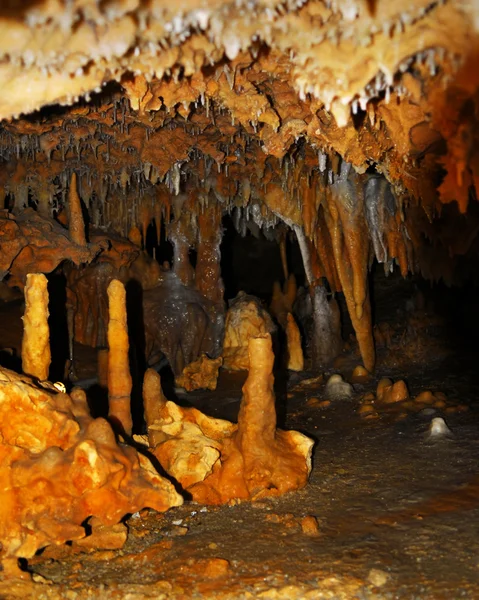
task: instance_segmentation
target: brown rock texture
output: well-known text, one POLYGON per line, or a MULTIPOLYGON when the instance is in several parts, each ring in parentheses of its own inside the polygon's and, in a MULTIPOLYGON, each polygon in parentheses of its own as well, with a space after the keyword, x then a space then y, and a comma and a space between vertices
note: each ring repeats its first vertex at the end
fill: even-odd
POLYGON ((51 385, 37 386, 28 378, 1 368, 0 373, 0 477, 2 492, 2 503, 0 509, 0 541, 2 545, 1 557, 32 557, 37 550, 50 544, 61 544, 69 540, 79 540, 86 537, 86 530, 82 525, 89 516, 96 516, 96 524, 107 527, 117 524, 125 514, 135 512, 146 506, 162 511, 182 503, 182 499, 175 491, 172 485, 157 474, 148 460, 130 447, 119 445, 109 424, 103 419, 93 420, 89 415, 85 396, 81 393, 69 395, 57 392, 51 385))
POLYGON ((161 391, 160 377, 150 369, 145 376, 144 391, 145 418, 147 422, 150 448, 163 467, 196 501, 208 504, 221 504, 234 499, 257 499, 267 496, 276 496, 305 486, 311 469, 311 456, 313 441, 296 431, 283 431, 276 429, 276 418, 272 371, 274 359, 270 335, 251 339, 249 343, 250 365, 248 378, 243 388, 243 394, 237 426, 225 420, 214 419, 193 408, 182 408, 170 401, 165 401, 161 391))

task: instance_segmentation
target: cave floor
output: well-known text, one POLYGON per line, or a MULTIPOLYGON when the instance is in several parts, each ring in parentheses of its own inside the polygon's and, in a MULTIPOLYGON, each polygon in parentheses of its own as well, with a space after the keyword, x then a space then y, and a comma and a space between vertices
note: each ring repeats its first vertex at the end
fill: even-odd
MULTIPOLYGON (((455 436, 432 443, 425 436, 432 409, 405 415, 400 406, 394 406, 372 421, 359 417, 357 396, 376 388, 376 380, 355 387, 355 398, 320 406, 325 387, 321 380, 300 385, 309 374, 292 375, 288 383, 285 404, 277 409, 285 427, 302 430, 316 438, 313 476, 305 489, 279 498, 219 507, 207 507, 188 502, 163 514, 145 511, 128 519, 129 537, 123 549, 85 552, 74 546, 50 547, 30 561, 28 567, 37 582, 0 582, 0 598, 159 598, 371 598, 426 599, 479 598, 479 478, 478 474, 479 436, 474 394, 476 374, 473 362, 457 371, 453 359, 438 360, 426 370, 418 366, 408 370, 408 382, 412 395, 424 389, 441 390, 469 405, 469 411, 443 414, 455 436), (301 520, 309 514, 316 517, 319 527, 316 536, 302 532, 301 520)), ((181 398, 213 415, 234 419, 239 406, 242 374, 224 374, 216 392, 189 394, 181 398)))

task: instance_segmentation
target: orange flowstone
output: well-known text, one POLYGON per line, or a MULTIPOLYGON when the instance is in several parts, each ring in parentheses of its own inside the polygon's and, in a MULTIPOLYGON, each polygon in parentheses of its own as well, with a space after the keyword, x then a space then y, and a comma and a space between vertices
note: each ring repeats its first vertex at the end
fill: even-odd
POLYGON ((162 396, 159 376, 150 370, 145 377, 144 398, 145 412, 151 449, 166 471, 175 478, 196 501, 208 504, 222 504, 234 499, 256 499, 268 496, 276 496, 305 486, 311 469, 311 456, 313 441, 299 432, 277 430, 276 423, 273 370, 274 357, 270 335, 266 335, 249 341, 250 366, 248 378, 243 388, 243 396, 237 425, 223 420, 210 418, 193 408, 182 408, 171 402, 166 402, 162 396))
POLYGON ((15 557, 31 558, 37 550, 50 544, 58 545, 70 540, 82 539, 88 536, 83 524, 88 517, 96 516, 95 527, 118 524, 124 515, 148 507, 161 511, 181 504, 182 500, 171 484, 158 474, 147 459, 130 447, 119 445, 109 424, 103 419, 90 418, 85 393, 58 394, 53 386, 45 382, 40 388, 28 378, 0 368, 0 484, 2 491, 2 501, 0 505, 0 542, 2 546, 0 558, 15 557))

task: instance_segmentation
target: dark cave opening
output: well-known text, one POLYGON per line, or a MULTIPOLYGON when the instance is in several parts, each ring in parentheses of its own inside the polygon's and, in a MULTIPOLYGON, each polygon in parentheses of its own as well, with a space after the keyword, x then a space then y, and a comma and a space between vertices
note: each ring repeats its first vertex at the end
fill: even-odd
MULTIPOLYGON (((222 220, 223 230, 223 236, 221 246, 221 271, 225 289, 225 301, 233 298, 241 291, 256 296, 266 302, 270 302, 274 283, 279 281, 282 286, 285 280, 278 237, 275 230, 269 232, 267 237, 263 231, 256 227, 253 232, 245 226, 244 236, 236 228, 230 215, 225 215, 222 220)), ((285 234, 287 263, 288 271, 295 275, 298 287, 303 286, 305 282, 305 276, 302 260, 297 241, 293 232, 289 229, 285 234)))

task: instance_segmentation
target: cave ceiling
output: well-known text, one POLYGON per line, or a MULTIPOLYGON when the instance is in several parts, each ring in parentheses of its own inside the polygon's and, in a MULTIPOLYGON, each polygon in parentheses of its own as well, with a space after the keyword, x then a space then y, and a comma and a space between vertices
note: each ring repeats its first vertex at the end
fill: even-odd
POLYGON ((90 225, 126 234, 136 225, 144 235, 149 222, 177 218, 183 209, 193 220, 212 203, 267 228, 281 221, 302 228, 317 251, 315 276, 326 276, 333 289, 342 289, 349 278, 358 305, 364 292, 356 289, 373 252, 381 263, 397 262, 402 272, 420 271, 427 277, 452 281, 455 266, 451 257, 475 253, 478 219, 474 218, 479 160, 477 145, 478 38, 476 32, 479 16, 474 3, 410 1, 363 2, 337 1, 255 2, 185 1, 172 4, 158 1, 35 0, 3 2, 0 11, 0 114, 1 190, 13 215, 30 203, 43 217, 62 214, 73 173, 77 174, 79 194, 89 212, 90 225), (391 187, 376 190, 387 206, 357 209, 357 196, 367 195, 367 180, 372 176, 384 176, 391 187), (337 263, 345 245, 350 253, 353 274, 341 273, 337 263), (392 204, 383 200, 392 193, 392 204))

